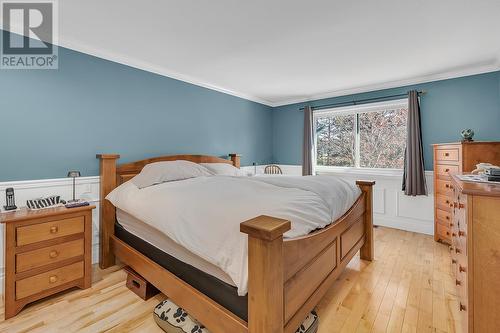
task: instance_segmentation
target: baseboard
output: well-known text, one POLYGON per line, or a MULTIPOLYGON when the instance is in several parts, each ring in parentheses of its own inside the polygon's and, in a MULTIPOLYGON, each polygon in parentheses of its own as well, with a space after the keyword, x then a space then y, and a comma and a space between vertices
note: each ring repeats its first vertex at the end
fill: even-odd
POLYGON ((430 235, 434 235, 434 228, 433 221, 423 220, 408 219, 397 217, 377 216, 375 213, 374 220, 374 225, 393 228, 407 231, 425 234, 430 235))

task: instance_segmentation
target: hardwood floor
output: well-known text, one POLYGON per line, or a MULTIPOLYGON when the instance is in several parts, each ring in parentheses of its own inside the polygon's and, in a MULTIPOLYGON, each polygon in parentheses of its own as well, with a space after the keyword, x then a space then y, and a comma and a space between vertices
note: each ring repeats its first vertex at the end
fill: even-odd
MULTIPOLYGON (((357 255, 317 307, 320 318, 320 333, 343 332, 453 332, 459 330, 459 322, 458 303, 453 279, 450 273, 450 259, 447 246, 434 242, 432 236, 424 235, 387 228, 376 228, 375 233, 375 261, 370 263, 359 260, 357 255)), ((153 307, 166 297, 160 294, 145 302, 125 287, 125 272, 116 266, 102 272, 96 267, 93 286, 89 289, 66 292, 29 306, 16 317, 3 322, 3 307, 1 311, 0 332, 105 332, 163 332, 156 325, 152 317, 153 307)))

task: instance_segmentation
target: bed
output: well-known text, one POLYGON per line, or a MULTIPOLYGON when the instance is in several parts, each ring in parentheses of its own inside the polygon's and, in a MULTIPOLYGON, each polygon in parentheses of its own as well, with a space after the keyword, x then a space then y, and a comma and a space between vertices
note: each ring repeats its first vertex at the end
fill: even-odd
MULTIPOLYGON (((252 333, 275 332, 294 332, 302 321, 318 302, 355 254, 359 251, 361 259, 373 260, 372 188, 374 182, 358 180, 359 194, 347 211, 329 224, 305 234, 293 234, 297 227, 288 220, 267 215, 256 216, 240 222, 238 237, 245 240, 245 248, 243 266, 236 266, 237 270, 244 266, 247 271, 240 282, 239 276, 228 274, 196 258, 203 253, 187 253, 175 252, 175 242, 147 236, 148 229, 127 212, 118 209, 106 198, 114 189, 132 179, 147 165, 155 162, 184 160, 196 163, 225 163, 240 168, 240 157, 236 154, 230 154, 230 159, 198 155, 165 156, 118 165, 119 155, 99 155, 101 184, 100 229, 100 268, 106 268, 115 264, 115 257, 129 266, 200 321, 212 332, 248 332, 252 333), (290 238, 286 235, 301 235, 290 238)), ((244 182, 248 187, 254 186, 259 189, 280 184, 262 185, 273 181, 242 180, 227 180, 227 186, 238 186, 244 182)), ((267 208, 266 213, 275 211, 267 208)), ((150 230, 149 235, 156 234, 150 230)))

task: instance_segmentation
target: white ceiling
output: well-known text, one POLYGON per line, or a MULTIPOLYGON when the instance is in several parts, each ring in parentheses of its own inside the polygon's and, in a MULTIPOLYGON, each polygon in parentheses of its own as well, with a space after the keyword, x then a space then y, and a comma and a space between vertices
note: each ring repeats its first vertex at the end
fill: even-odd
POLYGON ((181 0, 175 1, 103 0, 59 0, 59 44, 70 48, 274 106, 288 103, 484 72, 500 69, 500 0, 380 0, 374 1, 352 0, 312 0, 181 0))

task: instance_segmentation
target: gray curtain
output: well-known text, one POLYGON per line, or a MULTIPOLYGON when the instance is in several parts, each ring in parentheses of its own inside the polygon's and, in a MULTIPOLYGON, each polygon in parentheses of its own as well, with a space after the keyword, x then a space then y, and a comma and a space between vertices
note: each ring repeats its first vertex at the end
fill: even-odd
POLYGON ((412 196, 423 195, 427 195, 427 189, 425 176, 423 150, 421 130, 420 111, 417 91, 410 91, 408 95, 408 104, 407 135, 405 155, 402 189, 406 195, 412 196))
POLYGON ((313 171, 313 152, 314 144, 313 139, 314 141, 313 134, 313 112, 311 106, 306 106, 304 110, 304 119, 303 142, 303 149, 302 172, 303 175, 312 175, 313 171))

